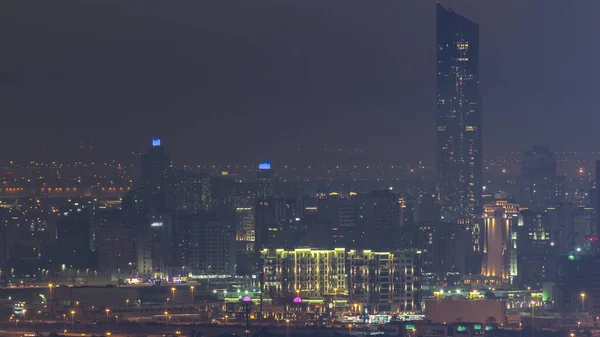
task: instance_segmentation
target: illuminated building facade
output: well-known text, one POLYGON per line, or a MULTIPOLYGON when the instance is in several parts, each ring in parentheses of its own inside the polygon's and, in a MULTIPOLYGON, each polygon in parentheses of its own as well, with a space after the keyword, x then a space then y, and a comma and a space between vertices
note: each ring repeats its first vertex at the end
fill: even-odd
POLYGON ((254 251, 255 232, 254 211, 253 207, 236 207, 236 241, 241 242, 245 244, 244 250, 249 251, 254 251))
POLYGON ((420 309, 420 252, 413 250, 390 252, 376 252, 368 250, 348 250, 344 248, 328 249, 299 248, 291 250, 275 249, 261 251, 265 281, 265 293, 272 297, 295 296, 311 300, 322 300, 326 297, 343 298, 352 303, 360 303, 361 307, 368 308, 372 311, 415 311, 420 309))
POLYGON ((517 225, 519 213, 519 206, 515 204, 511 204, 504 200, 499 200, 494 204, 489 204, 485 206, 483 215, 485 228, 483 245, 484 251, 482 274, 486 276, 496 278, 502 282, 507 282, 512 280, 516 273, 516 267, 511 268, 511 264, 516 264, 516 248, 513 248, 513 231, 517 225), (513 269, 513 274, 510 273, 513 269))
POLYGON ((459 219, 472 222, 478 218, 481 210, 482 176, 482 122, 481 99, 479 91, 479 30, 478 25, 446 8, 437 3, 437 162, 438 190, 442 213, 443 221, 453 221, 459 219))
POLYGON ((353 302, 361 303, 375 311, 420 311, 421 267, 420 261, 421 253, 415 250, 410 250, 391 252, 375 252, 368 250, 349 250, 347 258, 349 299, 353 302))

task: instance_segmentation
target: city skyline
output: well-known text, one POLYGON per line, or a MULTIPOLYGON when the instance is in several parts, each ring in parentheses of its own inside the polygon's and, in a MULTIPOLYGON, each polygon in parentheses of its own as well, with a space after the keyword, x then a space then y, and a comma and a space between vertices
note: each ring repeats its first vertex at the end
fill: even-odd
POLYGON ((9 2, 0 4, 0 35, 10 31, 0 62, 10 68, 0 80, 7 98, 0 102, 6 118, 0 128, 0 139, 5 145, 0 164, 0 337, 132 337, 274 337, 375 335, 405 337, 535 337, 590 337, 600 329, 600 150, 595 150, 596 125, 594 87, 595 46, 584 55, 577 52, 578 43, 592 40, 594 1, 585 6, 554 2, 415 0, 406 2, 351 0, 341 3, 292 0, 243 2, 167 2, 155 0, 125 0, 99 3, 9 2))

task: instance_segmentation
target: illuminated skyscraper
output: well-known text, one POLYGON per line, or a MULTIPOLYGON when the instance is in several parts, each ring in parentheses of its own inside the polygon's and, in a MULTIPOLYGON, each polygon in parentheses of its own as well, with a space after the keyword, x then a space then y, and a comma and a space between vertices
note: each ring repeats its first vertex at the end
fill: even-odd
POLYGON ((477 218, 481 210, 482 176, 482 122, 481 99, 479 91, 479 26, 437 3, 437 160, 438 190, 444 221, 457 221, 464 224, 470 224, 477 218))
POLYGON ((270 162, 263 162, 258 165, 257 176, 257 201, 264 201, 272 198, 274 193, 273 188, 273 174, 270 162))
POLYGON ((258 165, 257 174, 257 183, 255 215, 255 247, 256 251, 260 251, 263 247, 268 247, 270 232, 269 234, 270 228, 277 224, 279 218, 276 214, 277 209, 273 198, 274 194, 273 185, 273 174, 270 162, 263 162, 258 165))

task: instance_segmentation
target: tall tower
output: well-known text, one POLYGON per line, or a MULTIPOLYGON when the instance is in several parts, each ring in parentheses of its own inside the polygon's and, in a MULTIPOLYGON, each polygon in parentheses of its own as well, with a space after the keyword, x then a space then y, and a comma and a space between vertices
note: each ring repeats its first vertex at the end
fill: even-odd
POLYGON ((159 138, 152 138, 152 145, 147 153, 141 156, 140 187, 144 189, 150 198, 152 208, 161 210, 166 208, 168 184, 170 168, 170 160, 168 155, 166 154, 159 138))
POLYGON ((274 194, 273 185, 273 174, 270 162, 263 162, 258 165, 257 174, 257 185, 255 213, 255 250, 259 251, 267 246, 269 241, 268 235, 269 237, 268 227, 276 221, 276 217, 274 215, 274 210, 275 204, 273 198, 274 194))
POLYGON ((271 166, 270 162, 263 162, 258 165, 257 176, 257 201, 264 201, 269 199, 273 197, 274 192, 273 187, 273 173, 271 170, 271 166))
POLYGON ((437 158, 438 192, 444 221, 456 221, 467 225, 472 224, 481 212, 482 172, 482 122, 481 99, 479 91, 479 28, 477 24, 443 7, 438 2, 437 11, 437 158))

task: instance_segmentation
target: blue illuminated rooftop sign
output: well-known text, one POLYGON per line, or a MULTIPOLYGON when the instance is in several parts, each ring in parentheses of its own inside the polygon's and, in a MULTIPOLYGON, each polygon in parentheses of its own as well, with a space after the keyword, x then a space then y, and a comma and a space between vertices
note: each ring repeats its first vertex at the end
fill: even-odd
POLYGON ((269 170, 271 169, 271 165, 270 162, 266 161, 266 162, 259 163, 258 168, 260 170, 269 170))
POLYGON ((155 137, 153 138, 152 139, 152 145, 153 147, 157 147, 161 146, 161 142, 160 138, 155 137))

